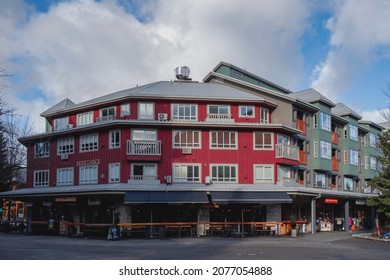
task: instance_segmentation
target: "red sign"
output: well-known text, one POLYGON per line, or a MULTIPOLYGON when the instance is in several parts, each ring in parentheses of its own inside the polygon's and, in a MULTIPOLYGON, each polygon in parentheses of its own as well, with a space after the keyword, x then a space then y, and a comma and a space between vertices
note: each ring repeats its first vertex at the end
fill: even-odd
POLYGON ((330 198, 326 198, 325 201, 326 204, 338 204, 338 199, 330 198))

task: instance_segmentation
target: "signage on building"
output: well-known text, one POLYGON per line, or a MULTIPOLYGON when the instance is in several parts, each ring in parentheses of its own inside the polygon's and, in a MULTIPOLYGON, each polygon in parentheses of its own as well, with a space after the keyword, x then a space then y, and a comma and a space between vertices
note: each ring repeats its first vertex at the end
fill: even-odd
POLYGON ((57 202, 76 202, 76 197, 56 197, 55 200, 57 202))
POLYGON ((88 160, 78 161, 76 162, 76 166, 86 166, 99 165, 101 161, 100 159, 94 159, 92 160, 88 160))
POLYGON ((356 200, 356 205, 365 205, 366 204, 365 200, 356 200))
POLYGON ((326 204, 338 204, 338 199, 332 198, 326 198, 325 201, 326 204))

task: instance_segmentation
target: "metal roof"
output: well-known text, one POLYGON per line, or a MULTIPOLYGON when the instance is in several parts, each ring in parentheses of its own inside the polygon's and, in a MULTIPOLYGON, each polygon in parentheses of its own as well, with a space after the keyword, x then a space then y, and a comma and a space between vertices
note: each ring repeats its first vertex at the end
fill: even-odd
POLYGON ((337 103, 336 106, 331 109, 332 114, 338 115, 341 116, 345 116, 349 115, 354 117, 355 118, 359 120, 363 118, 362 117, 350 108, 344 104, 342 103, 337 103))
POLYGON ((332 107, 334 107, 336 104, 326 97, 314 89, 312 88, 310 88, 305 90, 293 93, 290 95, 294 96, 303 101, 312 103, 313 102, 317 102, 319 101, 327 104, 331 106, 332 107))

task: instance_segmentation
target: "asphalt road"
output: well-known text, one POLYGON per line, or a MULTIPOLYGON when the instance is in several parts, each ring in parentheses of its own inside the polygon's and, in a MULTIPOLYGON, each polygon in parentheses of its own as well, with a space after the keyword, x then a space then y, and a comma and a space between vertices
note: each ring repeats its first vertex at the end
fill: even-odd
POLYGON ((231 238, 217 237, 195 238, 135 239, 110 240, 74 238, 57 236, 42 236, 15 234, 0 234, 0 259, 5 260, 368 260, 390 260, 390 242, 383 242, 353 238, 352 236, 343 232, 324 232, 313 235, 306 235, 295 237, 265 237, 231 238))

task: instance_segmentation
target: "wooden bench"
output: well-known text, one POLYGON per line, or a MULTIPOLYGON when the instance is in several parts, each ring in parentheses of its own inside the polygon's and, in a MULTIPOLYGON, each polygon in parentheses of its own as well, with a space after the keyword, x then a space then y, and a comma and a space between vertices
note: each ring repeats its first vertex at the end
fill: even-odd
POLYGON ((277 225, 272 224, 266 225, 268 224, 260 224, 258 225, 256 224, 252 226, 251 230, 251 234, 254 235, 262 234, 265 235, 275 236, 277 232, 277 225))

